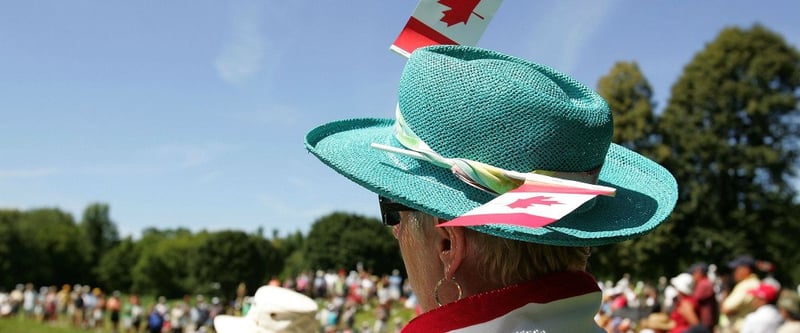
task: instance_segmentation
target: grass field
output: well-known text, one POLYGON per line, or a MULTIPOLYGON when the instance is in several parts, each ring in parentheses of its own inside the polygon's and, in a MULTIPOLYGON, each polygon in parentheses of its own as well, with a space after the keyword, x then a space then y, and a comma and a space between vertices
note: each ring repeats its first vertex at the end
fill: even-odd
POLYGON ((0 318, 0 332, 5 333, 86 333, 87 331, 69 326, 66 322, 60 322, 49 324, 42 323, 34 320, 26 319, 19 317, 11 317, 7 318, 0 318))
MULTIPOLYGON (((65 319, 60 319, 52 323, 43 323, 33 319, 27 319, 21 316, 0 318, 0 333, 88 333, 86 332, 98 333, 111 332, 111 325, 108 323, 102 328, 91 330, 80 329, 73 326, 65 319)), ((394 326, 395 318, 404 324, 412 318, 414 314, 413 310, 398 306, 393 307, 390 318, 387 324, 387 333, 396 333, 394 326)), ((360 329, 365 324, 371 328, 375 318, 374 311, 359 311, 356 315, 355 323, 356 329, 360 329)))

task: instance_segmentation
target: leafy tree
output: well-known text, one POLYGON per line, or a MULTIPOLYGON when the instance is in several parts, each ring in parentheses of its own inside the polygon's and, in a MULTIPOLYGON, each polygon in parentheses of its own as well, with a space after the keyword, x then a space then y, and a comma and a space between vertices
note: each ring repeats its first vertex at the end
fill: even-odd
MULTIPOLYGON (((673 254, 678 257, 723 262, 742 252, 749 252, 758 257, 771 259, 789 267, 797 264, 796 236, 782 230, 800 230, 800 222, 796 216, 789 216, 794 205, 795 191, 787 181, 792 176, 798 153, 798 87, 800 83, 800 55, 779 36, 758 24, 749 29, 726 28, 685 66, 683 73, 673 86, 668 105, 659 122, 659 131, 670 154, 664 162, 676 177, 679 185, 679 201, 671 220, 674 228, 674 240, 682 243, 673 254)), ((800 276, 794 276, 795 282, 800 281, 800 276)))
POLYGON ((299 231, 288 234, 286 238, 278 238, 276 229, 273 233, 272 243, 279 252, 281 257, 285 258, 283 268, 279 275, 281 278, 294 277, 298 275, 302 272, 309 269, 311 265, 307 258, 305 245, 306 239, 304 235, 299 231))
POLYGON ((84 283, 89 276, 89 266, 86 261, 87 247, 76 224, 71 215, 57 209, 46 208, 25 211, 16 222, 16 230, 19 243, 19 247, 12 258, 14 276, 20 282, 30 282, 37 286, 48 285, 59 285, 63 283, 84 283))
MULTIPOLYGON (((198 280, 207 283, 219 283, 219 291, 224 296, 235 295, 237 286, 243 282, 249 288, 251 294, 260 286, 266 283, 271 275, 277 275, 282 268, 282 260, 277 251, 269 241, 258 235, 249 235, 240 231, 222 231, 211 234, 197 250, 198 262, 198 280)), ((211 292, 207 288, 204 292, 211 292)))
POLYGON ((359 215, 336 212, 323 217, 313 223, 306 242, 306 254, 313 269, 332 269, 352 267, 361 262, 367 270, 371 270, 376 274, 388 274, 393 269, 403 267, 397 244, 390 231, 374 218, 367 218, 359 215))
POLYGON ((614 126, 613 142, 641 153, 652 146, 655 123, 655 117, 653 113, 654 103, 652 99, 653 94, 651 86, 635 62, 617 62, 607 75, 601 77, 598 83, 598 92, 608 103, 614 118, 614 126))
MULTIPOLYGON (((117 227, 111 220, 109 214, 109 205, 100 203, 93 203, 85 208, 80 226, 89 247, 88 260, 91 267, 98 267, 102 256, 119 242, 119 237, 117 227)), ((96 283, 97 279, 95 277, 90 283, 96 283)))
POLYGON ((181 229, 161 231, 154 229, 148 229, 141 240, 141 255, 132 270, 133 280, 132 292, 155 294, 171 297, 180 297, 184 295, 193 293, 199 287, 196 273, 197 251, 207 236, 204 232, 195 236, 188 229, 181 229))
MULTIPOLYGON (((652 87, 635 62, 617 62, 608 74, 598 80, 598 92, 608 103, 614 118, 614 142, 656 160, 664 158, 663 148, 659 150, 658 138, 655 132, 657 118, 653 112, 654 107, 652 87)), ((595 248, 589 261, 592 271, 600 277, 615 279, 626 273, 645 279, 652 279, 674 271, 675 260, 671 256, 670 248, 674 241, 670 234, 672 225, 665 225, 643 237, 616 244, 595 248)))
POLYGON ((10 288, 21 281, 16 279, 16 273, 21 255, 23 249, 23 245, 18 235, 16 227, 23 212, 16 210, 0 210, 0 286, 10 288))
POLYGON ((101 287, 107 290, 118 290, 127 292, 131 290, 133 285, 133 278, 131 271, 139 259, 140 253, 140 249, 136 242, 129 236, 121 241, 118 245, 108 251, 102 256, 98 265, 95 270, 99 282, 101 287))

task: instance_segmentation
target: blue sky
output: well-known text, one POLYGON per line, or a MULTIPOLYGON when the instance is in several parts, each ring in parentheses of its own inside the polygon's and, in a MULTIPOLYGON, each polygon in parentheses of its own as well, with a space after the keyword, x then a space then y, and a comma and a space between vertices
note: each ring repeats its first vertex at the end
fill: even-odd
MULTIPOLYGON (((84 208, 95 201, 110 204, 111 216, 123 235, 138 235, 144 227, 253 230, 307 231, 315 219, 336 210, 378 217, 376 196, 326 168, 303 148, 304 133, 319 124, 338 119, 360 117, 392 117, 396 100, 397 82, 405 60, 388 49, 416 6, 416 0, 368 1, 293 0, 279 1, 31 1, 3 2, 0 11, 0 208, 59 207, 79 220, 84 208)), ((790 45, 800 46, 799 5, 792 1, 540 1, 504 0, 478 45, 550 65, 592 86, 618 61, 636 61, 654 88, 658 109, 665 105, 671 87, 685 64, 726 26, 748 27, 757 22, 782 35, 790 45)))

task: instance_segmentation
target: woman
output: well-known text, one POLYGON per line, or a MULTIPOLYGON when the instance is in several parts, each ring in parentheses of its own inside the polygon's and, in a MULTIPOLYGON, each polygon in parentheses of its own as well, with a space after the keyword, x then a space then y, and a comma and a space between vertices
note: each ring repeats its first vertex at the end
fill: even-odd
POLYGON ((683 273, 670 280, 672 286, 677 290, 678 294, 674 302, 674 306, 670 314, 670 318, 676 325, 668 332, 673 333, 682 333, 699 324, 698 305, 696 300, 692 296, 694 288, 694 279, 689 273, 683 273))
POLYGON ((338 172, 379 195, 383 223, 393 226, 413 290, 423 313, 408 323, 402 332, 501 332, 524 331, 570 332, 603 332, 593 321, 602 297, 595 279, 585 271, 590 246, 613 243, 641 235, 658 226, 673 208, 677 195, 675 180, 665 169, 638 154, 611 143, 613 125, 610 109, 600 96, 584 85, 546 66, 481 48, 450 45, 420 48, 411 55, 401 77, 395 119, 353 119, 330 123, 312 130, 305 139, 308 150, 338 172))

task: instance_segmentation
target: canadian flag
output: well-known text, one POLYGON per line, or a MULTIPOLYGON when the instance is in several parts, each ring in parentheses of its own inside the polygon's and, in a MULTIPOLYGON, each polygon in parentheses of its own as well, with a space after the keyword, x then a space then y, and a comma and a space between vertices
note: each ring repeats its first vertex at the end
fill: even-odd
POLYGON ((503 0, 420 0, 415 10, 400 34, 394 42, 390 49, 408 58, 414 50, 420 47, 432 45, 445 44, 475 45, 487 27, 489 22, 503 0))
POLYGON ((589 200, 599 195, 614 196, 614 191, 607 188, 575 187, 539 183, 530 181, 526 181, 523 185, 500 196, 450 221, 438 225, 441 226, 473 226, 491 224, 503 224, 534 228, 540 228, 557 221, 576 209, 589 200))

